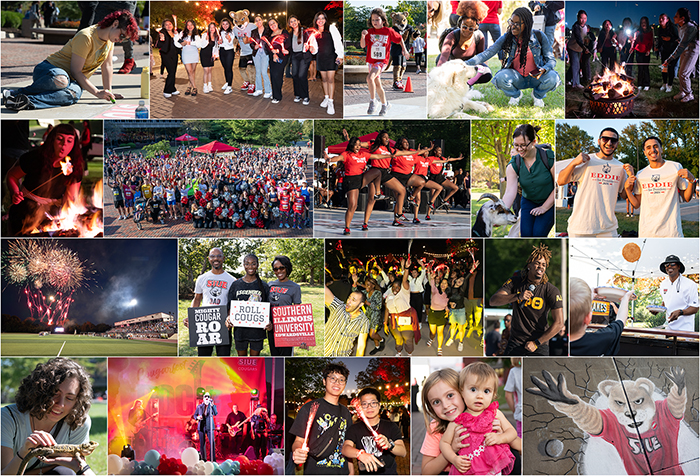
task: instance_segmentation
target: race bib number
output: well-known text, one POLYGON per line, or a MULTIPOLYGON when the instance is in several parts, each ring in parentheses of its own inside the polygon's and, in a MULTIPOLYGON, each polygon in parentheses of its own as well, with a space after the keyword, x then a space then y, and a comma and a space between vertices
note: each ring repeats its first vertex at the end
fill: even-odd
POLYGON ((409 316, 399 316, 398 319, 398 325, 401 326, 410 326, 412 322, 410 314, 409 316))
POLYGON ((384 45, 384 43, 376 42, 372 45, 371 52, 371 58, 377 60, 381 60, 383 61, 386 57, 386 49, 384 45))

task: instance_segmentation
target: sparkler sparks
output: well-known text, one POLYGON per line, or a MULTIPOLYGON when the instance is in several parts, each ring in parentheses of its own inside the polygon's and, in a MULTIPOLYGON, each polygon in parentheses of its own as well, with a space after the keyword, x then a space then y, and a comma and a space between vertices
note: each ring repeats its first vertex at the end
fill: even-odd
POLYGON ((309 415, 306 428, 304 440, 302 447, 303 450, 308 450, 308 440, 311 428, 312 425, 319 407, 319 402, 313 402, 310 407, 309 411, 309 415))

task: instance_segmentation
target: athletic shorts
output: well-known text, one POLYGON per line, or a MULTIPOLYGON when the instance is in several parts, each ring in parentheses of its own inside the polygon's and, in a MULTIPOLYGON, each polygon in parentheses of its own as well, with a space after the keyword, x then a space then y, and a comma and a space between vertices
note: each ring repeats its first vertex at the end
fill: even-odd
POLYGON ((363 175, 357 175, 349 176, 345 175, 343 182, 343 189, 345 193, 347 193, 352 190, 358 189, 358 190, 362 188, 362 181, 363 175))
POLYGON ((393 177, 390 171, 390 169, 385 169, 377 167, 372 167, 370 168, 375 169, 381 171, 381 184, 383 184, 388 181, 392 179, 393 177))
POLYGON ((392 171, 391 175, 399 181, 404 187, 405 188, 412 174, 404 174, 392 171))
POLYGON ((134 206, 134 200, 133 198, 131 199, 125 199, 124 203, 126 208, 130 208, 134 206))
POLYGON ((175 206, 176 202, 173 200, 169 200, 167 201, 166 202, 168 206, 175 206))
POLYGON ((119 208, 124 208, 124 201, 123 199, 119 199, 114 201, 114 207, 118 209, 119 208))
POLYGON ((239 69, 244 69, 248 66, 253 64, 253 55, 247 55, 243 56, 239 56, 239 69))
POLYGON ((429 176, 429 179, 436 183, 440 185, 446 181, 446 177, 442 174, 432 174, 432 172, 429 176))

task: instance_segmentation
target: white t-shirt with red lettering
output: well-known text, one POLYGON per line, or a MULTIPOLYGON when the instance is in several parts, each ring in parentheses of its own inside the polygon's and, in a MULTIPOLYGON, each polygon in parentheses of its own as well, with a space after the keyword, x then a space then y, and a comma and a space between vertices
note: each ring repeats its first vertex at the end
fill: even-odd
POLYGON ((641 195, 640 204, 639 237, 683 237, 678 187, 681 179, 677 174, 683 167, 679 163, 667 160, 661 167, 655 169, 648 166, 637 173, 634 190, 634 194, 641 195))
POLYGON ((201 306, 219 306, 228 304, 228 293, 231 285, 236 279, 225 271, 221 274, 215 274, 211 270, 197 277, 195 288, 195 294, 202 294, 203 297, 201 306))
POLYGON ((575 168, 571 176, 570 181, 578 182, 578 188, 573 212, 568 221, 568 233, 576 235, 594 235, 606 233, 613 233, 616 237, 618 224, 615 214, 615 207, 619 193, 623 190, 627 175, 621 162, 615 159, 602 159, 593 154, 589 162, 580 165, 575 168))

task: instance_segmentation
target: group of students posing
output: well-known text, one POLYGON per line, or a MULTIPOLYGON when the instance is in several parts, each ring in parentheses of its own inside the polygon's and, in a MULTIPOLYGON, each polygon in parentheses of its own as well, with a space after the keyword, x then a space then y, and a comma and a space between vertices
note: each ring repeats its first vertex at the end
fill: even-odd
POLYGON ((414 207, 413 224, 420 224, 418 213, 423 188, 431 190, 429 209, 424 219, 431 220, 431 211, 435 209, 435 201, 444 189, 447 193, 442 202, 447 202, 458 191, 458 187, 443 174, 444 163, 463 160, 462 154, 456 158, 444 158, 442 148, 431 144, 429 148, 411 149, 408 138, 402 137, 391 146, 388 132, 383 130, 379 132, 373 142, 362 142, 356 137, 350 137, 345 152, 330 158, 324 151, 324 157, 330 162, 343 161, 345 170, 343 185, 347 200, 344 234, 350 234, 350 227, 357 205, 360 190, 367 186, 369 191, 362 230, 367 231, 369 227, 369 220, 376 201, 384 197, 381 192, 381 186, 395 195, 393 227, 405 226, 401 220, 407 220, 403 212, 405 199, 414 207), (407 192, 412 186, 412 193, 407 192))
POLYGON ((239 69, 243 82, 239 88, 248 95, 272 100, 274 105, 282 101, 282 89, 287 63, 291 62, 295 101, 310 105, 308 75, 309 67, 313 59, 322 78, 324 99, 320 106, 326 108, 328 114, 335 114, 334 101, 335 73, 344 56, 341 36, 335 25, 328 25, 326 13, 320 12, 315 15, 312 27, 305 29, 295 15, 289 16, 287 28, 283 28, 278 19, 270 18, 266 24, 262 17, 255 16, 253 25, 249 22, 234 26, 231 20, 224 18, 217 27, 215 21, 208 24, 206 31, 200 33, 194 21, 188 19, 183 30, 178 32, 175 24, 169 19, 164 21, 155 45, 160 49, 161 60, 167 72, 163 96, 167 98, 180 94, 174 86, 180 52, 188 77, 189 83, 185 95, 197 96, 198 92, 195 77, 197 66, 200 62, 204 69, 202 92, 213 93, 212 74, 215 60, 220 59, 226 83, 221 86, 224 95, 231 94, 236 87, 233 82, 233 66, 237 46, 239 50, 239 69))

